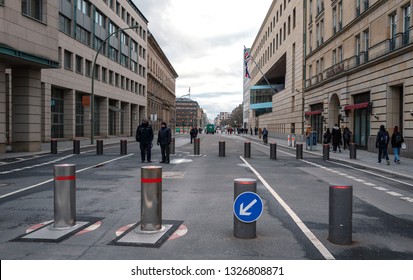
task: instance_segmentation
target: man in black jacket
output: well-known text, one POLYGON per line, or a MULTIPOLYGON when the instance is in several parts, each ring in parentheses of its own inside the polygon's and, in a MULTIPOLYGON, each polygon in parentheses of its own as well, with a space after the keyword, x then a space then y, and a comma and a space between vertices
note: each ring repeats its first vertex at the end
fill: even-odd
POLYGON ((136 131, 136 141, 140 143, 140 147, 142 163, 145 162, 145 155, 146 157, 148 162, 151 162, 151 153, 152 143, 154 136, 152 127, 151 127, 146 119, 143 119, 141 125, 139 125, 136 131))
POLYGON ((161 122, 161 128, 158 133, 157 145, 161 145, 161 149, 162 161, 159 163, 165 163, 169 164, 170 160, 169 156, 170 152, 171 134, 171 130, 167 126, 165 122, 161 122))

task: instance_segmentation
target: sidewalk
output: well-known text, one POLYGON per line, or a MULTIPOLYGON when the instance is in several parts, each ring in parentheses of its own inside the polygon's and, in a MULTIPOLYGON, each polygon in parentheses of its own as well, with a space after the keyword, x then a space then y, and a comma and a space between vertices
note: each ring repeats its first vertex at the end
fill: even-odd
MULTIPOLYGON (((410 179, 413 179, 413 159, 401 157, 400 158, 401 163, 399 164, 394 163, 394 156, 389 154, 390 161, 390 165, 386 165, 386 160, 382 160, 380 165, 377 163, 378 159, 378 153, 374 153, 363 150, 358 149, 356 152, 356 159, 350 159, 350 153, 348 149, 338 152, 334 153, 330 150, 329 157, 331 161, 345 162, 354 166, 363 167, 367 167, 370 169, 382 172, 389 174, 396 175, 410 179)), ((320 156, 322 159, 323 155, 323 144, 318 143, 316 147, 317 150, 312 151, 306 150, 306 144, 301 142, 297 141, 295 142, 299 143, 303 143, 303 147, 304 159, 306 153, 320 156)), ((268 137, 268 143, 277 143, 277 146, 280 146, 294 150, 294 147, 288 147, 287 139, 276 138, 274 137, 268 137)), ((262 141, 258 136, 247 134, 240 135, 248 138, 262 141)))

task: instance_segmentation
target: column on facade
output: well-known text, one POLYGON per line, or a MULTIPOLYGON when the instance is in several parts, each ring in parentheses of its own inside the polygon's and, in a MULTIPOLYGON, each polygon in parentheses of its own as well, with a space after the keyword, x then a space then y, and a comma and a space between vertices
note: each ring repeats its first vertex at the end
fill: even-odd
POLYGON ((27 67, 23 68, 12 68, 12 90, 13 94, 12 103, 12 109, 13 143, 12 150, 15 152, 32 152, 41 150, 41 96, 42 92, 41 87, 41 73, 40 69, 27 67))
POLYGON ((97 99, 97 101, 100 105, 100 113, 99 111, 100 117, 99 121, 100 123, 100 136, 105 137, 105 138, 109 136, 109 99, 104 97, 101 97, 97 99))
POLYGON ((116 100, 115 103, 115 107, 120 109, 115 111, 115 124, 116 122, 115 131, 115 135, 119 136, 121 134, 122 126, 122 115, 121 106, 121 102, 120 100, 116 100))
POLYGON ((123 135, 128 136, 132 135, 131 132, 131 105, 130 103, 122 102, 122 104, 121 108, 123 112, 123 135))
POLYGON ((45 83, 41 83, 41 93, 42 91, 41 98, 41 140, 42 142, 46 142, 50 141, 51 137, 51 84, 45 83))
POLYGON ((5 68, 6 68, 4 64, 0 64, 0 154, 5 153, 6 149, 6 141, 7 137, 6 132, 6 122, 7 124, 6 115, 7 117, 6 111, 7 105, 6 107, 7 99, 6 97, 7 93, 7 88, 6 77, 5 68))
POLYGON ((143 120, 141 119, 147 118, 146 109, 146 107, 144 106, 139 106, 139 123, 143 120))
MULTIPOLYGON (((83 107, 84 113, 84 124, 83 122, 84 128, 84 136, 87 137, 91 137, 91 120, 92 116, 91 111, 91 104, 88 105, 90 106, 85 106, 83 107)), ((91 96, 88 97, 91 99, 91 96)), ((91 100, 90 103, 92 102, 91 100)))
POLYGON ((66 89, 64 92, 64 137, 67 138, 73 138, 76 134, 76 95, 75 90, 71 89, 66 89))
POLYGON ((131 114, 131 123, 130 127, 131 131, 131 135, 134 136, 135 134, 136 129, 139 124, 139 106, 135 104, 131 104, 130 106, 131 114))

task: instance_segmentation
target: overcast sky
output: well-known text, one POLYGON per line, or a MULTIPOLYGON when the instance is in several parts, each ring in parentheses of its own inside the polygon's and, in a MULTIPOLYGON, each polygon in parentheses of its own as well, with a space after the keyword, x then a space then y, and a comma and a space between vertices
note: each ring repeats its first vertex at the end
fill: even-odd
POLYGON ((148 27, 163 50, 179 76, 176 82, 176 97, 188 94, 189 87, 191 91, 191 99, 197 101, 207 114, 209 119, 213 119, 221 112, 230 112, 242 102, 243 96, 243 46, 250 47, 257 34, 270 6, 272 0, 261 0, 255 1, 237 0, 133 0, 136 5, 149 22, 148 27))

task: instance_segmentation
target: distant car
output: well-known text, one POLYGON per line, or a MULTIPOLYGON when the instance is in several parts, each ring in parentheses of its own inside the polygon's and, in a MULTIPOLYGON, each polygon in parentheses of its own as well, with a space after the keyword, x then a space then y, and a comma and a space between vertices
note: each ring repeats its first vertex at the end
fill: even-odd
POLYGON ((207 134, 211 133, 214 134, 215 132, 215 125, 213 124, 207 124, 206 128, 206 132, 207 134))

